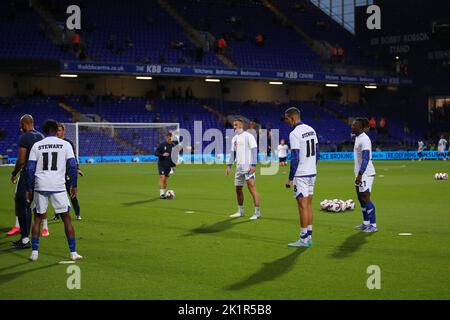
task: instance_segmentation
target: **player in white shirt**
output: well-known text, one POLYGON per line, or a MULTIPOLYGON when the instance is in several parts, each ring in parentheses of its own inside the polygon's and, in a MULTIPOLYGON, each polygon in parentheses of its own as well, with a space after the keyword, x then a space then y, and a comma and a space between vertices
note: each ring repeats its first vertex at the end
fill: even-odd
POLYGON ((368 233, 375 232, 377 231, 376 218, 376 209, 370 198, 372 190, 372 187, 376 173, 372 161, 372 146, 371 141, 367 134, 363 131, 369 126, 369 120, 362 118, 357 118, 352 125, 352 135, 355 136, 354 153, 354 168, 356 192, 362 209, 363 219, 363 223, 353 228, 356 230, 362 230, 368 233))
POLYGON ((48 120, 43 126, 43 130, 46 138, 34 144, 30 152, 29 160, 26 169, 26 173, 28 178, 26 195, 27 201, 31 201, 33 187, 34 185, 34 196, 35 214, 34 223, 32 227, 32 253, 29 260, 35 261, 38 259, 39 237, 42 217, 46 214, 49 200, 52 203, 55 213, 60 215, 64 223, 66 235, 70 251, 70 258, 73 260, 78 260, 82 258, 76 251, 75 231, 70 216, 70 203, 66 191, 65 180, 67 168, 71 178, 71 183, 70 193, 71 197, 75 197, 77 192, 77 163, 74 155, 72 146, 66 141, 56 137, 58 129, 58 123, 53 120, 48 120))
POLYGON ((418 143, 418 160, 420 161, 424 160, 423 153, 425 145, 423 141, 421 140, 419 140, 418 143))
POLYGON ((260 198, 256 189, 256 185, 255 181, 256 177, 257 149, 257 144, 254 136, 244 130, 244 123, 240 118, 233 121, 233 126, 236 133, 231 142, 231 155, 226 170, 226 176, 230 175, 232 165, 236 161, 235 186, 239 211, 229 217, 235 218, 244 216, 244 201, 243 186, 246 184, 252 196, 255 208, 254 214, 249 220, 255 220, 261 218, 260 207, 260 198))
POLYGON ((294 107, 286 110, 284 116, 286 121, 293 129, 289 136, 289 141, 291 149, 291 164, 288 182, 286 184, 286 188, 294 187, 294 193, 297 203, 300 220, 300 240, 287 245, 291 247, 304 247, 308 248, 312 246, 312 236, 313 216, 312 203, 317 170, 316 165, 319 158, 318 137, 314 129, 301 121, 300 109, 294 107))
POLYGON ((287 157, 289 149, 289 146, 285 144, 285 140, 281 138, 280 143, 277 148, 279 161, 280 166, 286 166, 287 164, 287 157))
POLYGON ((445 136, 441 136, 441 137, 438 143, 438 155, 437 159, 438 161, 441 157, 442 155, 443 160, 447 160, 446 150, 447 148, 447 140, 443 137, 445 136))
MULTIPOLYGON (((169 134, 170 132, 172 136, 171 140, 173 145, 175 146, 174 149, 181 151, 182 147, 182 146, 179 141, 179 130, 169 130, 169 134)), ((172 167, 170 173, 170 175, 173 175, 175 173, 176 169, 176 167, 172 167)), ((175 164, 178 164, 178 156, 174 161, 175 164)), ((179 153, 179 152, 175 154, 178 155, 179 153)))

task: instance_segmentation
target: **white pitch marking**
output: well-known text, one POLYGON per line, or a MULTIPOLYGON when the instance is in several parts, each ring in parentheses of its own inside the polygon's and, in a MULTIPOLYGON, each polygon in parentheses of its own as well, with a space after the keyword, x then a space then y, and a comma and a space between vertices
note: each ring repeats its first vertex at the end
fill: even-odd
POLYGON ((404 236, 410 236, 413 234, 411 233, 400 233, 397 235, 404 236))
POLYGON ((59 264, 73 264, 76 262, 74 261, 60 261, 59 264))
POLYGON ((381 178, 385 177, 385 175, 379 175, 380 179, 381 178))
POLYGON ((185 211, 185 213, 195 213, 195 211, 185 211))

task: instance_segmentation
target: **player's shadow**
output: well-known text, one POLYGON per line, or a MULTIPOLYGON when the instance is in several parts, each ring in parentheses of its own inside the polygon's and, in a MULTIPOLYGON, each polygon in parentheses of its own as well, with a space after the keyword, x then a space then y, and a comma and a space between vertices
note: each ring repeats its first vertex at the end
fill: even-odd
POLYGON ((291 249, 294 251, 286 256, 285 256, 271 262, 263 263, 260 269, 255 273, 244 279, 225 288, 227 290, 235 291, 243 289, 260 283, 274 280, 282 275, 291 271, 295 264, 298 258, 307 249, 303 248, 298 248, 296 249, 291 249))
POLYGON ((192 229, 189 233, 184 235, 185 236, 190 236, 198 234, 209 234, 222 232, 230 229, 235 226, 239 224, 250 222, 252 221, 250 220, 245 220, 233 223, 234 222, 231 222, 237 220, 232 218, 231 219, 227 219, 208 226, 209 225, 203 225, 199 227, 192 229))
POLYGON ((345 241, 338 247, 336 249, 334 253, 332 253, 331 257, 336 258, 345 258, 350 256, 361 249, 363 245, 367 243, 367 238, 374 234, 372 233, 358 232, 354 234, 345 239, 345 241))
MULTIPOLYGON (((0 283, 4 284, 5 283, 9 281, 11 281, 27 273, 33 272, 49 268, 58 265, 57 263, 51 263, 53 264, 44 265, 33 269, 29 269, 21 271, 14 272, 6 274, 2 274, 3 269, 0 269, 0 283)), ((6 269, 18 266, 23 264, 25 263, 22 263, 11 267, 7 267, 6 269)), ((29 263, 28 261, 27 264, 29 263)))
POLYGON ((0 268, 0 275, 4 272, 10 269, 13 269, 20 266, 25 265, 30 263, 29 261, 26 261, 16 264, 5 267, 0 268))
POLYGON ((14 252, 14 251, 19 250, 15 248, 10 245, 9 247, 3 248, 2 249, 1 251, 0 249, 0 257, 1 255, 10 254, 14 252))
POLYGON ((127 207, 140 205, 148 203, 151 203, 156 201, 160 199, 159 197, 157 197, 153 198, 144 200, 137 201, 124 203, 122 205, 127 207))

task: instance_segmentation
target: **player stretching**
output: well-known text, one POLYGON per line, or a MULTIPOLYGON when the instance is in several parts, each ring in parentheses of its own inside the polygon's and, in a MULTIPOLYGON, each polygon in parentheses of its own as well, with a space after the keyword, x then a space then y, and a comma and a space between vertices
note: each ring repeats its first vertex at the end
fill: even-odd
MULTIPOLYGON (((65 127, 61 122, 59 125, 58 123, 58 128, 57 137, 66 141, 70 144, 75 155, 75 149, 72 141, 66 138, 65 137, 65 127)), ((71 197, 71 201, 75 214, 76 220, 81 220, 80 212, 80 208, 77 195, 76 197, 71 197)), ((66 182, 65 184, 67 192, 70 193, 71 181, 69 172, 66 172, 66 182)), ((59 215, 55 213, 53 220, 57 220, 59 219, 59 215)), ((78 173, 80 176, 84 176, 83 172, 78 168, 78 173)))
POLYGON ((289 179, 286 185, 287 188, 294 186, 294 192, 298 208, 301 228, 300 233, 300 240, 287 245, 291 247, 304 247, 308 248, 312 246, 312 238, 313 216, 312 203, 317 170, 316 165, 319 158, 318 138, 314 129, 301 121, 300 109, 293 107, 285 110, 285 120, 293 129, 289 136, 289 140, 291 148, 291 163, 289 179))
POLYGON ((437 160, 439 160, 442 155, 443 160, 447 160, 446 150, 447 144, 447 140, 445 140, 444 136, 441 136, 441 138, 438 143, 438 155, 437 160))
POLYGON ((285 140, 281 138, 280 143, 277 148, 278 152, 279 162, 280 166, 286 166, 287 164, 287 156, 289 148, 285 143, 285 140))
POLYGON ((255 210, 250 220, 256 220, 261 218, 260 207, 260 198, 256 189, 256 185, 255 181, 256 177, 257 149, 257 144, 254 136, 243 129, 244 125, 243 121, 240 118, 233 121, 233 125, 236 135, 232 138, 231 145, 231 155, 226 170, 226 176, 230 175, 231 168, 236 157, 235 186, 238 205, 238 212, 229 216, 232 218, 236 218, 244 216, 244 199, 243 188, 244 184, 247 184, 248 189, 252 196, 254 202, 255 210))
POLYGON ((355 230, 362 230, 369 233, 377 231, 376 218, 376 212, 375 207, 370 198, 375 175, 376 173, 371 159, 372 157, 372 146, 371 141, 364 131, 369 125, 368 119, 358 118, 352 123, 352 135, 356 135, 354 148, 355 176, 355 183, 357 195, 362 209, 363 217, 363 224, 354 227, 355 230))
POLYGON ((159 174, 160 198, 163 199, 167 199, 165 194, 168 182, 168 179, 172 170, 175 169, 176 165, 172 160, 172 150, 175 145, 173 144, 172 139, 172 133, 170 132, 166 134, 166 138, 165 142, 161 143, 156 150, 155 155, 158 156, 158 170, 159 174))
POLYGON ((419 140, 418 143, 418 160, 420 161, 424 160, 423 153, 424 147, 425 145, 423 141, 421 140, 419 140))
POLYGON ((65 186, 65 178, 66 170, 70 171, 71 181, 70 197, 75 197, 77 190, 77 163, 71 145, 67 142, 56 137, 58 129, 58 122, 49 119, 43 126, 43 130, 46 138, 34 144, 31 150, 28 163, 26 168, 27 180, 27 187, 26 198, 30 203, 32 196, 33 185, 34 187, 34 194, 35 214, 34 223, 32 229, 32 253, 30 257, 31 262, 38 260, 39 237, 41 221, 43 216, 47 211, 49 198, 51 202, 55 212, 60 215, 64 223, 66 235, 70 251, 70 256, 71 260, 78 260, 83 258, 76 251, 75 231, 70 216, 70 205, 65 186))

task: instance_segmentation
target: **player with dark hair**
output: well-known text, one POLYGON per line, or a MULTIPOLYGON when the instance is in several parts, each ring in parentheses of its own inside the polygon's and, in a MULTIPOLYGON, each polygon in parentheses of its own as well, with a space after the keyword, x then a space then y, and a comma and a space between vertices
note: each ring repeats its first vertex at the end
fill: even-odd
POLYGON ((277 148, 278 153, 279 161, 280 166, 286 166, 287 164, 287 157, 289 149, 289 146, 285 144, 285 140, 281 138, 280 143, 277 148))
POLYGON ((233 125, 236 135, 232 138, 231 145, 231 155, 226 167, 226 176, 230 175, 232 165, 236 161, 235 182, 235 188, 238 205, 238 211, 230 216, 232 218, 244 217, 244 201, 243 186, 246 184, 253 199, 255 209, 254 213, 250 218, 250 220, 256 220, 261 218, 260 205, 260 197, 257 191, 255 182, 256 176, 257 152, 257 143, 255 137, 250 133, 245 131, 243 121, 242 119, 235 119, 233 125))
POLYGON ((365 132, 368 127, 369 120, 363 118, 356 118, 352 125, 352 135, 355 136, 354 155, 355 169, 355 180, 356 192, 362 209, 363 217, 363 223, 353 228, 356 230, 362 230, 369 233, 377 231, 376 218, 376 212, 375 207, 371 200, 371 193, 375 175, 376 173, 372 161, 372 146, 371 141, 365 132))
MULTIPOLYGON (((75 155, 75 148, 73 142, 65 137, 65 128, 64 124, 60 123, 58 125, 57 137, 66 141, 70 144, 73 150, 73 151, 75 155)), ((80 207, 77 196, 70 198, 75 214, 76 221, 77 220, 81 220, 80 211, 80 207)), ((71 185, 70 176, 69 172, 66 172, 66 184, 65 182, 67 192, 70 193, 70 187, 71 185)), ((78 168, 78 173, 80 176, 84 176, 84 173, 78 168)), ((55 213, 53 220, 55 220, 59 219, 59 215, 55 213)))
POLYGON ((159 175, 160 199, 166 199, 166 195, 165 195, 168 183, 168 179, 172 170, 177 166, 172 159, 172 150, 175 146, 172 140, 172 132, 167 132, 165 141, 159 145, 155 152, 155 155, 158 156, 158 169, 159 175))
POLYGON ((300 229, 299 240, 287 245, 291 247, 303 247, 308 248, 312 246, 313 211, 312 204, 315 183, 317 172, 317 163, 320 157, 318 141, 318 137, 314 129, 302 122, 300 110, 296 106, 286 110, 284 116, 285 120, 293 129, 289 136, 289 140, 291 148, 291 163, 289 177, 286 187, 289 188, 294 187, 294 194, 296 199, 300 221, 300 229))
POLYGON ((71 177, 70 197, 75 198, 77 191, 77 162, 71 145, 67 142, 56 137, 58 129, 58 123, 53 120, 49 120, 44 123, 43 130, 46 136, 43 140, 35 143, 32 147, 26 169, 27 180, 26 191, 26 198, 29 203, 33 198, 35 206, 34 210, 35 214, 34 223, 32 229, 32 252, 30 258, 31 262, 38 260, 39 235, 42 217, 47 213, 49 199, 54 209, 55 213, 60 215, 65 227, 65 232, 69 247, 71 260, 78 260, 83 258, 76 251, 76 247, 75 232, 70 215, 70 204, 65 187, 65 177, 67 170, 71 177))
MULTIPOLYGON (((15 195, 15 213, 20 227, 17 227, 17 220, 15 228, 11 229, 7 234, 10 235, 20 232, 21 238, 13 243, 16 248, 30 248, 31 244, 29 237, 32 219, 31 208, 25 197, 26 191, 27 177, 24 171, 29 159, 30 151, 35 142, 42 140, 45 137, 39 132, 34 129, 34 121, 32 115, 27 114, 20 117, 20 129, 23 133, 20 137, 18 143, 19 149, 15 167, 11 174, 11 182, 17 185, 15 195), (17 176, 20 171, 20 177, 17 182, 17 176)), ((43 229, 44 235, 46 235, 45 231, 48 230, 47 220, 45 220, 43 229)))

